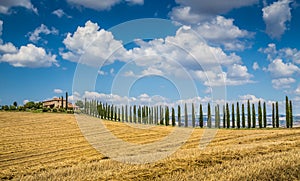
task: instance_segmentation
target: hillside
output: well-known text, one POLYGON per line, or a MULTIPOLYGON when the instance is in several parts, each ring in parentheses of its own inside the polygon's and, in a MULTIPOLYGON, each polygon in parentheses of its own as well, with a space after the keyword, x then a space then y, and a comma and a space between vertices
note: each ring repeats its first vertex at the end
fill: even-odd
MULTIPOLYGON (((43 113, 9 112, 0 112, 0 177, 3 181, 7 179, 20 180, 115 180, 300 180, 300 129, 258 129, 252 130, 220 129, 211 143, 203 150, 199 150, 199 141, 203 133, 204 129, 195 129, 187 142, 171 156, 153 163, 132 165, 118 162, 96 151, 85 139, 81 133, 74 115, 65 114, 43 113)), ((152 143, 162 139, 173 131, 173 127, 157 126, 146 129, 138 129, 122 123, 103 121, 104 125, 117 137, 125 141, 138 144, 152 143)))

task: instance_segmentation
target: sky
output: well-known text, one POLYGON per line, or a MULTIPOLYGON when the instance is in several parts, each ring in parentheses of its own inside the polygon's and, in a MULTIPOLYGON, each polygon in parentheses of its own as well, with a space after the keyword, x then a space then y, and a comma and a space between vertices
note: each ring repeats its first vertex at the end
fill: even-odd
POLYGON ((146 104, 157 105, 166 104, 172 106, 184 103, 205 104, 209 102, 220 104, 239 101, 243 103, 248 99, 252 102, 265 101, 269 111, 274 101, 279 101, 281 113, 284 111, 284 102, 286 94, 293 102, 295 114, 300 114, 300 2, 295 0, 262 1, 256 0, 235 0, 227 1, 209 0, 163 0, 61 0, 0 0, 0 105, 11 105, 15 100, 21 105, 29 101, 41 101, 64 95, 67 91, 72 101, 84 98, 95 99, 115 104, 146 104))

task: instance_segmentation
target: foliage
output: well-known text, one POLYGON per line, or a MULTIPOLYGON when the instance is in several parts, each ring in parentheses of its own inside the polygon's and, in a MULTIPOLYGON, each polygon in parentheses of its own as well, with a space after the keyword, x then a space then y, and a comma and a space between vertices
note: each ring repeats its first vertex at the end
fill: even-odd
POLYGON ((251 128, 251 111, 250 102, 248 99, 247 104, 247 116, 248 128, 251 128))
POLYGON ((255 128, 256 126, 256 115, 255 106, 252 102, 252 128, 255 128))
POLYGON ((178 115, 178 126, 181 127, 181 108, 179 104, 178 106, 178 113, 177 111, 178 115))
POLYGON ((262 128, 262 114, 261 103, 259 100, 258 105, 258 118, 259 128, 262 128))
POLYGON ((212 124, 211 126, 211 112, 210 103, 208 103, 207 114, 207 124, 208 128, 211 128, 212 124))
POLYGON ((239 108, 239 104, 237 101, 237 105, 236 109, 237 113, 236 111, 237 117, 237 128, 240 128, 240 113, 239 108))
POLYGON ((199 125, 202 129, 204 124, 202 123, 204 122, 203 119, 203 115, 202 104, 200 104, 200 109, 199 107, 200 111, 199 109, 200 114, 199 112, 200 116, 199 114, 199 125))
POLYGON ((84 105, 83 101, 79 100, 77 100, 75 104, 77 106, 80 108, 83 108, 84 106, 84 105))
POLYGON ((245 107, 243 103, 242 106, 242 128, 245 128, 246 127, 245 122, 245 107))
POLYGON ((172 126, 175 126, 176 125, 175 120, 175 111, 173 107, 172 108, 172 126))
POLYGON ((235 128, 235 115, 234 108, 234 104, 232 104, 232 116, 231 114, 232 118, 232 128, 235 128))

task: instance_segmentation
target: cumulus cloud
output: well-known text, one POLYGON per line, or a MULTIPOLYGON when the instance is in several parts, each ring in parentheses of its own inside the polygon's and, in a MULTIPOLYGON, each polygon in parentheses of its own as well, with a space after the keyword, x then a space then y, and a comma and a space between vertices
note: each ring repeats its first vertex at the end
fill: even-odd
POLYGON ((293 83, 297 82, 296 81, 294 78, 288 77, 290 78, 282 78, 274 79, 272 80, 272 84, 275 89, 287 89, 291 87, 290 85, 293 83))
POLYGON ((57 94, 59 94, 63 93, 63 90, 59 89, 54 89, 53 92, 57 94))
POLYGON ((267 70, 275 77, 286 77, 291 76, 296 73, 300 73, 300 71, 299 67, 291 63, 285 63, 281 60, 283 59, 274 59, 269 65, 267 70))
MULTIPOLYGON (((67 0, 67 2, 69 2, 71 4, 88 8, 101 11, 102 10, 110 10, 113 6, 125 1, 120 0, 99 0, 84 0, 86 1, 78 0, 67 0)), ((127 3, 131 5, 142 5, 144 4, 144 0, 125 0, 126 4, 127 3)))
POLYGON ((12 12, 8 11, 11 9, 9 8, 16 7, 23 7, 32 11, 37 14, 38 14, 38 12, 37 8, 35 8, 32 4, 30 0, 1 0, 0 3, 0 13, 6 14, 10 14, 12 12))
POLYGON ((241 50, 245 49, 245 43, 239 40, 239 39, 252 38, 254 34, 254 33, 246 31, 247 30, 242 30, 238 27, 233 24, 234 20, 232 19, 226 19, 225 17, 219 16, 214 17, 211 21, 207 21, 199 24, 200 25, 195 26, 195 30, 207 41, 215 43, 224 45, 225 48, 229 50, 241 50))
POLYGON ((298 85, 298 86, 294 92, 295 94, 300 95, 300 85, 298 85))
POLYGON ((58 10, 55 10, 51 13, 53 14, 60 18, 64 17, 71 18, 72 18, 72 17, 68 15, 61 9, 56 9, 58 10))
POLYGON ((256 62, 254 62, 252 68, 254 69, 252 70, 256 70, 260 69, 259 64, 256 62))
POLYGON ((268 60, 272 61, 272 60, 280 58, 280 59, 284 59, 292 61, 297 64, 300 64, 300 52, 298 49, 294 48, 286 47, 279 49, 277 49, 275 44, 274 43, 270 43, 267 48, 260 48, 259 51, 266 54, 268 59, 268 60))
MULTIPOLYGON (((36 43, 41 39, 40 34, 44 34, 47 35, 52 34, 56 35, 58 34, 58 30, 53 27, 52 26, 51 31, 46 25, 42 24, 40 25, 42 26, 37 27, 33 32, 29 32, 28 34, 29 36, 29 40, 32 42, 36 43)), ((47 43, 46 41, 45 43, 47 43)))
POLYGON ((144 4, 144 0, 124 0, 128 3, 134 5, 143 5, 144 4))
POLYGON ((106 75, 106 73, 104 71, 100 70, 98 72, 99 75, 106 75))
POLYGON ((9 53, 16 53, 17 52, 17 48, 10 42, 9 42, 5 44, 0 44, 0 54, 9 53))
POLYGON ((48 67, 54 65, 59 66, 58 62, 57 64, 56 56, 46 52, 42 47, 36 47, 36 46, 32 44, 28 44, 25 46, 21 46, 21 47, 17 52, 13 53, 7 53, 3 55, 0 59, 0 62, 6 62, 15 67, 29 67, 33 68, 40 67, 48 67))
POLYGON ((208 19, 207 16, 199 15, 201 14, 192 13, 191 11, 191 7, 187 6, 182 7, 180 6, 178 7, 174 7, 170 13, 169 14, 170 18, 174 21, 179 22, 183 24, 196 24, 200 22, 201 21, 208 19))
POLYGON ((253 76, 248 73, 247 67, 241 65, 241 58, 234 53, 227 54, 219 47, 213 47, 204 42, 192 28, 188 26, 183 26, 178 29, 175 36, 169 36, 163 39, 154 39, 150 41, 136 40, 137 47, 127 51, 123 46, 121 41, 115 39, 111 32, 106 31, 102 29, 95 23, 88 21, 84 27, 78 27, 73 34, 69 33, 63 42, 67 48, 60 53, 64 59, 77 62, 83 63, 92 66, 99 66, 105 63, 105 65, 113 63, 117 60, 127 62, 132 61, 137 66, 143 69, 138 73, 128 72, 123 76, 167 75, 165 74, 181 77, 184 72, 188 71, 197 77, 201 76, 200 80, 204 80, 202 75, 207 75, 207 71, 211 71, 205 79, 214 80, 214 85, 224 85, 223 72, 215 71, 228 66, 227 81, 227 85, 238 85, 251 82, 250 79, 253 76), (240 74, 233 74, 239 70, 240 74))
POLYGON ((210 1, 204 0, 176 0, 177 3, 183 6, 189 6, 193 8, 191 9, 195 12, 203 14, 215 14, 213 15, 222 14, 228 12, 233 9, 243 7, 252 5, 258 3, 258 0, 242 0, 244 1, 236 0, 227 1, 211 0, 210 1))
POLYGON ((1 39, 3 27, 3 22, 4 21, 0 20, 0 54, 9 53, 13 53, 17 52, 17 48, 11 43, 9 42, 5 44, 3 44, 3 40, 1 39))
POLYGON ((290 21, 291 21, 291 10, 290 6, 291 0, 280 0, 276 2, 275 2, 270 5, 265 7, 262 9, 263 13, 263 19, 266 25, 266 33, 272 38, 280 39, 280 38, 285 31, 286 29, 286 23, 290 21))
POLYGON ((233 9, 252 5, 258 3, 258 0, 246 0, 242 1, 238 0, 225 1, 213 0, 208 1, 206 0, 176 0, 176 2, 181 6, 177 7, 174 7, 171 12, 170 15, 171 19, 172 19, 181 23, 184 24, 198 23, 203 20, 206 20, 215 16, 216 15, 218 15, 226 13, 232 10, 233 9))
POLYGON ((122 42, 114 39, 114 37, 111 32, 106 31, 100 28, 97 23, 92 23, 91 21, 87 21, 84 27, 78 27, 76 31, 72 34, 73 33, 68 33, 66 38, 62 41, 66 47, 66 51, 60 53, 63 58, 74 62, 78 62, 81 57, 81 63, 96 67, 99 66, 107 61, 111 63, 117 58, 121 58, 126 55, 126 51, 122 44, 122 42), (116 52, 114 51, 119 50, 116 52))

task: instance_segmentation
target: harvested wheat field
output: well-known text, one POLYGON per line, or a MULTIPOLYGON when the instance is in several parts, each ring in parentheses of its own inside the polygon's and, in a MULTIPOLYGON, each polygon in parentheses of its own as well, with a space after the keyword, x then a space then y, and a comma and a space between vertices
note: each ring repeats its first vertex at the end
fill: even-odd
MULTIPOLYGON (((203 150, 199 150, 199 141, 203 133, 204 129, 194 129, 188 141, 173 154, 166 158, 153 163, 141 164, 128 164, 115 161, 109 157, 102 155, 90 145, 82 135, 74 115, 47 113, 5 112, 0 112, 0 177, 3 181, 7 179, 16 180, 300 180, 300 129, 268 129, 254 130, 220 129, 209 145, 203 150)), ((167 135, 171 133, 174 127, 156 126, 149 129, 139 129, 131 127, 126 124, 107 121, 103 121, 104 125, 117 137, 125 141, 137 144, 148 144, 162 139, 167 135)))

